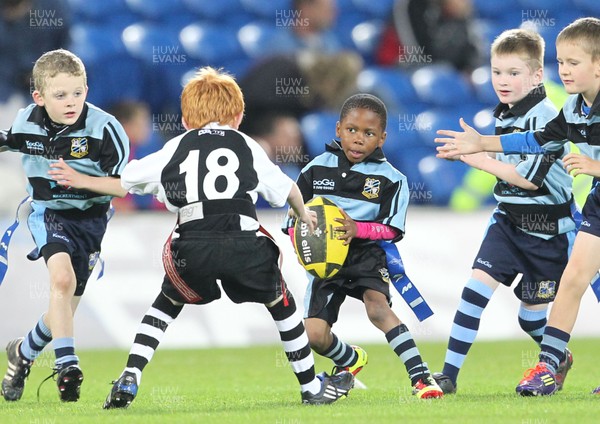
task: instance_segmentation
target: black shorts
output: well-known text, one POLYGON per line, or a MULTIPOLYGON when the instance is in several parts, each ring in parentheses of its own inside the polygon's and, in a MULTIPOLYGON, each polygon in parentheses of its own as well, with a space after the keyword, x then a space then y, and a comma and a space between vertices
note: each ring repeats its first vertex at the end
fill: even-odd
POLYGON ((530 235, 519 229, 503 214, 497 212, 493 216, 473 265, 473 269, 482 270, 505 286, 510 287, 519 273, 523 276, 514 289, 515 296, 527 304, 540 304, 552 302, 557 293, 561 276, 566 266, 575 236, 575 231, 555 236, 548 240, 530 235))
MULTIPOLYGON (((281 296, 285 287, 278 264, 279 250, 275 243, 267 237, 258 236, 253 232, 214 232, 186 231, 178 238, 173 240, 171 244, 173 263, 177 272, 186 285, 202 298, 194 304, 206 304, 221 297, 221 291, 217 283, 219 279, 227 296, 235 303, 253 302, 265 304, 271 302, 281 296)), ((181 294, 166 275, 162 287, 163 293, 171 299, 184 303, 190 303, 181 294)))
POLYGON ((102 240, 106 231, 108 219, 107 215, 110 205, 106 204, 97 205, 83 211, 77 209, 63 210, 53 210, 33 203, 32 205, 33 211, 28 218, 28 227, 38 248, 28 255, 29 260, 36 260, 43 256, 46 262, 53 255, 60 252, 64 252, 70 255, 77 282, 75 295, 80 296, 84 293, 87 282, 100 256, 102 240))
POLYGON ((314 278, 309 283, 305 297, 305 318, 319 318, 325 320, 331 326, 337 321, 340 308, 347 296, 353 297, 362 301, 365 289, 371 289, 383 293, 390 303, 390 280, 387 267, 386 254, 382 248, 374 244, 359 244, 351 247, 344 265, 334 277, 326 280, 314 278))
POLYGON ((599 183, 595 182, 593 188, 587 197, 582 212, 582 222, 579 231, 586 232, 600 238, 600 190, 598 187, 599 183))

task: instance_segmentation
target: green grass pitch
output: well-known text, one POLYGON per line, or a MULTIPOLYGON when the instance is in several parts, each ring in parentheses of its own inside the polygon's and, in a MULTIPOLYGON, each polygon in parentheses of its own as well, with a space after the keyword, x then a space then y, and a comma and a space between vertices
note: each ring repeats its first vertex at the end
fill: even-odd
MULTIPOLYGON (((85 375, 80 402, 64 404, 59 401, 55 384, 51 379, 41 387, 39 403, 36 397, 36 391, 41 381, 51 373, 52 352, 44 353, 34 365, 22 399, 18 402, 0 402, 0 423, 54 424, 75 423, 266 423, 277 424, 350 423, 372 424, 379 423, 490 423, 543 424, 571 422, 580 424, 598 422, 599 397, 589 394, 600 382, 597 357, 600 340, 576 338, 570 345, 574 355, 574 366, 567 379, 564 390, 551 397, 523 398, 516 395, 514 389, 525 369, 535 363, 538 350, 531 341, 475 342, 460 375, 458 393, 440 400, 418 400, 413 396, 404 367, 387 345, 363 345, 369 355, 369 363, 359 375, 360 380, 368 386, 367 390, 354 389, 348 398, 331 405, 309 406, 300 404, 299 388, 280 346, 265 346, 241 349, 159 350, 145 372, 138 396, 128 410, 102 410, 101 406, 111 386, 110 381, 119 375, 126 361, 127 352, 108 350, 78 351, 85 375)), ((420 350, 432 371, 441 371, 446 343, 419 343, 420 350)), ((327 359, 317 357, 317 371, 330 370, 332 365, 327 359)), ((0 358, 5 365, 5 353, 0 358)))

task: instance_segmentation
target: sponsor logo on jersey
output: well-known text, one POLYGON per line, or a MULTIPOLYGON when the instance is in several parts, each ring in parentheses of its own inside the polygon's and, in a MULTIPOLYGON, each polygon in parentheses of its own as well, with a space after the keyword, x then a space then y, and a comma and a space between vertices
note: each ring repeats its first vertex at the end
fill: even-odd
POLYGON ((44 146, 42 142, 38 141, 30 141, 28 139, 25 143, 28 150, 32 152, 39 153, 43 153, 44 151, 44 146))
POLYGON ((546 281, 540 281, 537 296, 538 299, 553 299, 556 294, 556 282, 548 280, 546 281))
POLYGON ((67 243, 71 243, 70 242, 69 238, 63 235, 57 233, 53 233, 52 236, 52 238, 60 239, 66 241, 67 243))
POLYGON ((591 227, 591 223, 590 225, 589 221, 585 220, 581 222, 581 226, 590 227, 591 227))
POLYGON ((87 138, 72 138, 71 141, 71 156, 77 158, 81 158, 88 155, 89 151, 88 142, 87 138))
POLYGON ((492 268, 492 264, 488 261, 480 259, 482 258, 477 258, 476 262, 485 266, 488 268, 492 268))
POLYGON ((198 131, 198 136, 206 134, 212 135, 225 136, 225 131, 221 130, 209 129, 202 129, 198 131))
POLYGON ((366 198, 371 199, 377 198, 379 196, 380 188, 380 180, 379 180, 372 178, 366 178, 362 193, 366 198))
POLYGON ((335 184, 334 180, 325 178, 321 180, 313 180, 313 190, 319 189, 322 190, 334 190, 335 188, 335 184))

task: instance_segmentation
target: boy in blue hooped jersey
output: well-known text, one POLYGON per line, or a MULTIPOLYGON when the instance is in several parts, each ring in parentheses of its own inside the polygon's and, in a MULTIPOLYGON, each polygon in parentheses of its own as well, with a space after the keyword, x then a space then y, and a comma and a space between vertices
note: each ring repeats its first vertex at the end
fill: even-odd
MULTIPOLYGON (((347 344, 338 338, 331 330, 338 317, 339 310, 347 295, 363 301, 370 321, 385 334, 388 343, 405 366, 416 396, 423 399, 443 397, 443 393, 430 374, 427 364, 423 361, 408 328, 403 324, 390 307, 390 279, 385 252, 377 241, 397 242, 403 237, 409 194, 406 177, 387 161, 381 149, 386 139, 387 112, 382 100, 369 94, 356 94, 347 99, 341 109, 340 118, 336 125, 336 135, 339 139, 326 146, 326 151, 314 159, 302 170, 297 182, 305 202, 316 196, 328 198, 344 211, 345 219, 339 219, 340 226, 335 229, 344 233, 339 238, 349 245, 348 257, 340 270, 335 276, 325 280, 308 275, 309 283, 305 297, 305 324, 311 346, 317 353, 334 360, 336 372, 346 370, 356 375, 367 362, 367 353, 360 347, 347 344)), ((293 218, 284 223, 284 231, 293 228, 293 218)))
MULTIPOLYGON (((568 153, 566 144, 561 150, 542 154, 512 155, 479 153, 459 157, 467 164, 495 175, 498 181, 493 191, 498 205, 492 216, 479 251, 472 265, 472 273, 463 290, 460 303, 453 322, 442 374, 433 374, 445 393, 455 393, 459 372, 476 337, 482 314, 494 292, 501 284, 510 287, 519 273, 523 276, 513 289, 516 296, 521 302, 517 320, 521 327, 539 345, 546 323, 548 304, 553 301, 575 237, 575 224, 571 214, 572 196, 571 192, 572 178, 563 168, 562 158, 568 153)), ((492 83, 500 102, 494 110, 496 121, 496 135, 541 129, 558 113, 547 97, 542 82, 543 74, 544 41, 539 34, 520 29, 507 30, 497 37, 491 47, 491 61, 492 83)), ((561 388, 573 359, 568 349, 558 375, 561 388)))
POLYGON ((1 387, 3 397, 8 401, 18 401, 23 394, 24 382, 34 361, 46 345, 52 341, 56 356, 55 369, 60 399, 64 401, 78 401, 83 376, 74 347, 73 328, 73 316, 101 251, 101 242, 105 232, 112 195, 103 195, 84 190, 77 190, 54 180, 51 176, 53 163, 64 161, 80 172, 94 177, 100 186, 119 178, 129 156, 129 141, 122 127, 115 118, 85 101, 88 89, 85 68, 81 60, 71 52, 60 49, 45 53, 36 62, 33 68, 34 90, 32 94, 34 103, 20 111, 9 132, 0 132, 0 152, 6 149, 23 153, 23 164, 28 180, 28 193, 32 200, 32 211, 28 218, 28 225, 37 247, 27 258, 34 260, 43 257, 48 268, 50 280, 50 298, 47 312, 41 316, 35 327, 24 337, 9 342, 7 346, 8 368, 1 387))
MULTIPOLYGON (((438 147, 438 157, 447 158, 483 151, 501 151, 508 153, 557 151, 569 140, 579 146, 582 153, 570 153, 563 160, 565 169, 572 175, 584 174, 594 176, 594 183, 582 211, 582 221, 567 265, 561 277, 560 288, 553 304, 543 336, 538 364, 527 371, 516 388, 517 393, 527 396, 551 395, 558 389, 557 372, 576 320, 582 296, 600 267, 600 218, 598 214, 600 209, 600 191, 597 186, 600 175, 600 65, 600 19, 593 17, 579 18, 561 30, 556 40, 558 71, 566 91, 570 95, 556 118, 547 123, 544 130, 496 136, 482 136, 461 120, 462 132, 439 130, 437 134, 444 135, 434 141, 443 144, 438 147)), ((600 386, 593 391, 600 395, 600 386)))

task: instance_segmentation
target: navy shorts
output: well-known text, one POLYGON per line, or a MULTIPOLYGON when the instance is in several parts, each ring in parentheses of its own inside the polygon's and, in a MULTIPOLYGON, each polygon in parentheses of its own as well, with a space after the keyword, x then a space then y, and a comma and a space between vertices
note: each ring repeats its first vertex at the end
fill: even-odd
POLYGON ((43 256, 46 262, 53 255, 60 252, 65 252, 70 255, 77 282, 75 296, 81 296, 85 290, 87 282, 99 258, 101 250, 101 243, 106 230, 108 219, 107 215, 110 205, 106 204, 95 205, 84 211, 78 209, 60 210, 49 209, 34 202, 32 206, 33 210, 28 219, 28 226, 37 248, 27 256, 31 260, 36 260, 43 256))
POLYGON ((216 280, 220 280, 222 288, 230 299, 235 303, 253 302, 265 304, 273 301, 283 294, 286 287, 279 268, 279 248, 269 237, 259 237, 252 231, 227 232, 185 231, 171 243, 172 261, 177 272, 188 288, 192 290, 201 298, 197 301, 191 302, 185 299, 166 274, 162 286, 162 291, 168 297, 181 303, 207 304, 221 297, 221 291, 216 280))
POLYGON ((587 195, 586 201, 582 210, 582 222, 579 231, 591 234, 597 237, 600 237, 600 191, 598 188, 598 183, 596 182, 588 197, 587 195))
POLYGON ((515 296, 526 304, 540 304, 552 302, 558 290, 560 279, 567 263, 569 254, 575 237, 575 231, 555 236, 548 240, 527 234, 510 222, 506 215, 497 212, 493 216, 479 251, 473 264, 473 269, 480 269, 502 284, 510 287, 519 273, 523 276, 514 289, 515 296))
POLYGON ((319 318, 325 320, 331 327, 337 321, 340 308, 347 296, 353 297, 363 301, 363 294, 366 289, 371 289, 383 293, 391 306, 390 287, 391 282, 387 267, 386 254, 382 248, 374 244, 360 244, 355 246, 351 245, 347 258, 342 268, 332 278, 325 280, 313 277, 308 286, 305 297, 305 318, 319 318))

